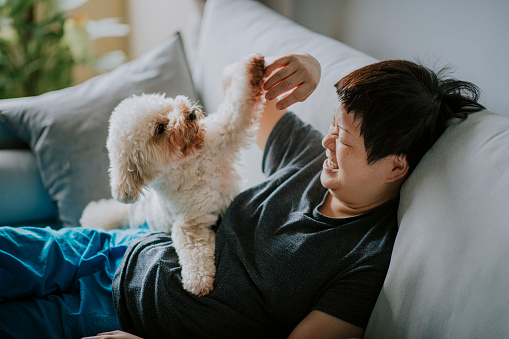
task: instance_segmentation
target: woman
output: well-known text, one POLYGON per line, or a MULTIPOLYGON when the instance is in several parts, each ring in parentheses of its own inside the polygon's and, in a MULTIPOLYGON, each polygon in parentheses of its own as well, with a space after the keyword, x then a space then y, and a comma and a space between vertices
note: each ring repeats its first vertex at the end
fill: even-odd
MULTIPOLYGON (((12 335, 26 329, 11 325, 28 314, 41 324, 41 330, 56 336, 71 334, 91 335, 103 330, 122 329, 142 337, 298 337, 342 338, 361 337, 386 275, 397 230, 396 215, 401 185, 420 159, 446 128, 447 120, 483 109, 477 102, 477 88, 472 84, 442 77, 423 67, 407 61, 387 61, 367 66, 351 73, 336 84, 339 102, 325 137, 284 109, 295 102, 303 100, 316 88, 320 77, 320 66, 314 58, 307 54, 279 57, 266 67, 266 106, 261 120, 257 143, 264 151, 263 168, 268 180, 241 193, 234 201, 218 226, 216 240, 216 277, 213 291, 207 297, 196 297, 182 289, 179 263, 168 234, 147 234, 142 230, 103 232, 80 229, 68 229, 60 231, 0 228, 2 280, 1 298, 0 315, 12 335), (53 254, 39 260, 33 265, 43 269, 18 276, 13 274, 31 266, 27 257, 36 258, 49 247, 53 254), (58 314, 57 333, 51 325, 44 327, 40 317, 50 312, 58 314), (16 243, 32 240, 22 251, 17 251, 16 243), (275 98, 291 89, 295 90, 279 101, 275 98)), ((102 333, 96 337, 137 338, 124 331, 102 333)), ((224 87, 229 85, 228 68, 224 76, 224 87)))

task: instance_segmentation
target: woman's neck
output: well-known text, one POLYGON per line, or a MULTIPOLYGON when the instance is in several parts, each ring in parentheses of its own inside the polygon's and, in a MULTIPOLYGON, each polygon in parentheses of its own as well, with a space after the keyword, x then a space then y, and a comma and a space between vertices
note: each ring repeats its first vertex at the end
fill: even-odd
POLYGON ((344 218, 351 217, 362 214, 382 205, 387 202, 397 197, 397 195, 388 197, 364 204, 356 204, 358 205, 344 203, 339 199, 335 197, 328 191, 324 200, 322 204, 318 207, 318 211, 324 215, 328 217, 335 218, 344 218))

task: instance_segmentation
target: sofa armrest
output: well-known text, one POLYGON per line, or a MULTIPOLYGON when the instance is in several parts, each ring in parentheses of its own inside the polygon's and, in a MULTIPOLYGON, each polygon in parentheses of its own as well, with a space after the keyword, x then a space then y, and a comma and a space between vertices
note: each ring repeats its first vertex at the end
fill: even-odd
POLYGON ((57 209, 44 188, 38 169, 35 156, 29 149, 0 149, 0 225, 18 226, 25 225, 43 225, 56 226, 57 209))
POLYGON ((3 149, 12 149, 29 148, 28 144, 21 140, 0 120, 0 150, 3 149))

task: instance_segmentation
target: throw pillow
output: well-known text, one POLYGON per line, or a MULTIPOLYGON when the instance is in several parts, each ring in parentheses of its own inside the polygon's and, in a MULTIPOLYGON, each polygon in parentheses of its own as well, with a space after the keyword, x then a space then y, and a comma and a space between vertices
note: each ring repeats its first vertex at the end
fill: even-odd
POLYGON ((137 59, 121 66, 113 71, 93 78, 79 85, 33 97, 0 100, 0 119, 21 139, 27 142, 36 156, 43 183, 50 196, 57 206, 60 220, 63 226, 78 226, 80 216, 86 205, 93 200, 111 197, 109 183, 108 171, 109 162, 105 145, 110 113, 119 102, 130 95, 155 92, 164 93, 169 96, 186 95, 196 101, 196 97, 180 34, 176 33, 154 49, 137 59))

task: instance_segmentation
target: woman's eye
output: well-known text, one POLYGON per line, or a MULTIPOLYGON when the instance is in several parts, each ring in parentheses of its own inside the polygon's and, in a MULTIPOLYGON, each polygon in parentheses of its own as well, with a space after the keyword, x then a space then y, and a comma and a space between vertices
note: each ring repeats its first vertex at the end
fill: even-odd
POLYGON ((158 135, 164 133, 165 129, 165 125, 163 124, 158 124, 157 129, 156 131, 158 135))

